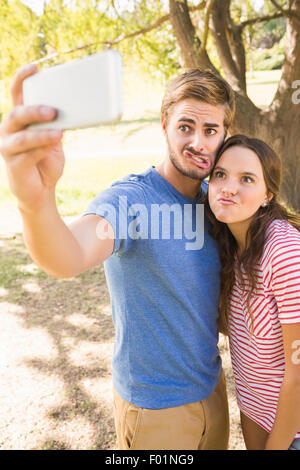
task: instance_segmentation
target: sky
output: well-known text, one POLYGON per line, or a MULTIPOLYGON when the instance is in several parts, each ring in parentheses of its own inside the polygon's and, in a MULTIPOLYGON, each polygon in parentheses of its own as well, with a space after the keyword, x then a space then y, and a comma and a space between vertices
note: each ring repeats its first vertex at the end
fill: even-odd
MULTIPOLYGON (((28 6, 36 13, 40 15, 41 15, 43 11, 43 6, 45 1, 46 3, 50 0, 22 0, 22 2, 28 6)), ((253 0, 253 5, 258 8, 263 5, 264 1, 265 0, 253 0)), ((120 1, 117 3, 122 3, 122 0, 118 0, 120 1)))
MULTIPOLYGON (((41 15, 42 16, 44 3, 48 3, 49 0, 21 0, 21 1, 32 9, 36 14, 41 15)), ((262 6, 264 2, 264 0, 252 0, 253 2, 254 7, 258 8, 262 6)), ((116 3, 121 6, 122 2, 122 0, 120 0, 116 3)), ((67 2, 69 0, 66 0, 66 4, 67 2)))
POLYGON ((23 3, 31 8, 36 14, 41 15, 42 15, 43 12, 44 0, 22 0, 23 3))
MULTIPOLYGON (((50 1, 48 0, 21 0, 21 1, 32 9, 36 14, 41 15, 42 16, 44 3, 48 3, 50 1)), ((122 8, 122 3, 124 8, 128 9, 128 0, 117 0, 116 5, 120 8, 122 8)), ((73 1, 71 0, 65 0, 65 3, 70 3, 73 1)))

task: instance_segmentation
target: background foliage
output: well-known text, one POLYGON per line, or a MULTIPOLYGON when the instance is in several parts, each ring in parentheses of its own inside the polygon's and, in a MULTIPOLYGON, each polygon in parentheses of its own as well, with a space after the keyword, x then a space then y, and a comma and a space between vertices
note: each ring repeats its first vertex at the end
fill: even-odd
MULTIPOLYGON (((119 49, 123 56, 124 63, 147 76, 164 82, 183 67, 180 52, 169 21, 164 21, 157 27, 144 34, 129 36, 155 23, 169 13, 167 2, 163 0, 75 0, 67 2, 63 0, 50 0, 44 7, 43 14, 39 15, 34 12, 20 0, 1 0, 0 7, 0 100, 2 114, 10 108, 9 95, 9 83, 16 70, 24 64, 48 58, 46 65, 50 66, 94 53, 108 47, 108 43, 117 42, 112 46, 119 49), (129 38, 120 41, 124 36, 129 38)), ((280 18, 248 26, 244 31, 248 65, 251 70, 269 70, 281 67, 284 56, 285 19, 280 18), (267 49, 262 47, 264 41, 274 45, 267 49)), ((253 18, 258 15, 273 13, 274 8, 269 1, 262 2, 260 6, 257 2, 234 0, 231 7, 233 19, 240 21, 253 18)), ((211 37, 209 37, 207 50, 216 67, 221 71, 221 66, 211 37)), ((191 14, 193 22, 201 32, 203 25, 203 11, 196 11, 191 14)), ((199 2, 191 1, 189 5, 194 6, 199 2)))

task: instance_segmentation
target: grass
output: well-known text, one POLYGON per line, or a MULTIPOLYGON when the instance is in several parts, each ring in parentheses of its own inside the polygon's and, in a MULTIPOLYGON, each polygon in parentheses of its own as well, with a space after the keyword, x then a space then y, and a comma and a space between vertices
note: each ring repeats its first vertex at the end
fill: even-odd
POLYGON ((67 160, 65 170, 57 189, 57 200, 60 212, 64 216, 81 214, 87 207, 89 203, 99 192, 108 187, 115 181, 122 178, 127 174, 132 173, 138 173, 143 171, 148 167, 158 162, 158 159, 154 157, 142 158, 125 158, 112 156, 108 158, 91 158, 67 160))
POLYGON ((1 320, 0 343, 0 368, 4 374, 0 375, 0 393, 2 404, 0 412, 0 449, 104 449, 113 448, 115 441, 110 390, 106 384, 111 382, 110 363, 114 333, 110 311, 109 299, 102 265, 95 268, 73 279, 65 280, 56 280, 49 277, 33 264, 25 248, 21 234, 10 237, 0 237, 0 316, 1 320))
POLYGON ((261 107, 265 107, 270 104, 275 93, 277 88, 277 85, 281 75, 281 70, 273 70, 271 71, 256 71, 252 73, 247 73, 247 89, 248 95, 257 106, 261 107))

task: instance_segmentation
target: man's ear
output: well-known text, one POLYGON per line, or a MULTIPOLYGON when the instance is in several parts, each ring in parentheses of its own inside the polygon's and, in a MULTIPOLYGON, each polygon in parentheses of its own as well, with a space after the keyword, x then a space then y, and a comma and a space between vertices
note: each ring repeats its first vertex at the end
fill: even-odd
POLYGON ((165 120, 163 115, 161 115, 161 123, 164 134, 166 131, 166 125, 165 120))

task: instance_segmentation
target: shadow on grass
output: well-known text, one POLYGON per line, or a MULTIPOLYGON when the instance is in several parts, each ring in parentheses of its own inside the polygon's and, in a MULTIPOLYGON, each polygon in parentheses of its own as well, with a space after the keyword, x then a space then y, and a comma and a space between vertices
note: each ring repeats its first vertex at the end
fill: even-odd
MULTIPOLYGON (((89 366, 75 366, 70 360, 70 340, 74 350, 82 341, 105 347, 106 342, 110 344, 114 341, 114 329, 110 313, 109 298, 102 265, 72 279, 66 280, 59 280, 51 278, 33 264, 27 252, 21 234, 10 238, 0 237, 0 289, 2 302, 14 304, 22 308, 16 315, 23 320, 22 327, 27 329, 40 327, 46 330, 56 347, 57 355, 55 360, 46 360, 35 358, 24 361, 24 365, 37 370, 49 376, 53 374, 63 381, 67 397, 67 404, 47 411, 49 417, 58 421, 63 421, 82 416, 90 423, 95 431, 96 440, 93 444, 93 449, 109 449, 114 445, 115 437, 112 413, 103 402, 93 401, 83 388, 81 383, 82 379, 105 378, 110 379, 110 360, 106 354, 103 360, 95 361, 89 366), (87 321, 87 326, 70 322, 67 318, 74 314, 87 321)), ((67 449, 68 445, 50 435, 41 447, 43 449, 67 449)))

